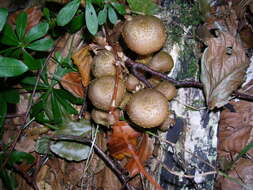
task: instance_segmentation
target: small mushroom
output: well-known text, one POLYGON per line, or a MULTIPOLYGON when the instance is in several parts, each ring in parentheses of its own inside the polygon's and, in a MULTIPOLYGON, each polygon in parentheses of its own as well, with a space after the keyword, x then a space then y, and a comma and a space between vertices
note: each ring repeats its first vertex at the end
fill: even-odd
POLYGON ((167 99, 169 101, 173 99, 177 94, 177 91, 174 85, 169 82, 165 81, 162 82, 155 87, 155 89, 162 93, 167 99))
POLYGON ((94 56, 92 64, 92 74, 97 78, 99 78, 105 76, 114 76, 116 72, 116 69, 114 65, 115 60, 114 56, 111 51, 106 50, 102 50, 95 56, 94 56))
MULTIPOLYGON (((99 109, 106 111, 108 111, 111 105, 112 98, 114 91, 115 80, 113 76, 104 76, 106 77, 102 77, 95 80, 90 84, 88 92, 88 96, 94 106, 99 109)), ((121 80, 119 80, 117 94, 115 104, 116 108, 119 105, 122 100, 126 90, 124 82, 121 80)))
POLYGON ((128 91, 136 91, 136 90, 138 86, 139 84, 140 86, 140 81, 134 76, 131 74, 130 74, 127 79, 126 82, 126 87, 128 91))
POLYGON ((126 44, 128 47, 130 49, 136 53, 140 55, 145 55, 153 53, 161 49, 164 44, 167 37, 165 27, 161 20, 158 18, 154 16, 148 16, 138 15, 140 16, 135 16, 130 20, 125 23, 123 28, 122 35, 126 44))
POLYGON ((151 60, 148 65, 151 68, 156 71, 163 72, 167 72, 171 71, 171 70, 174 66, 174 62, 172 58, 168 53, 164 51, 161 51, 155 55, 151 60))
POLYGON ((136 124, 144 128, 151 128, 156 127, 160 125, 164 122, 168 115, 168 103, 166 97, 156 90, 152 89, 144 89, 134 94, 129 103, 127 106, 127 112, 129 116, 130 119, 136 124))

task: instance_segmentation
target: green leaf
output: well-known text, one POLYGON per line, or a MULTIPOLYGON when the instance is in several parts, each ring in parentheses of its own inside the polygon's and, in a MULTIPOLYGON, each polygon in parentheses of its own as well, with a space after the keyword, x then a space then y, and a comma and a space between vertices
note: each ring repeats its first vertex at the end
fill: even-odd
POLYGON ((26 162, 30 164, 32 164, 35 160, 35 159, 31 154, 24 152, 23 152, 16 151, 12 152, 10 156, 9 163, 12 164, 23 162, 25 161, 26 162))
POLYGON ((28 70, 28 68, 22 61, 12 58, 4 57, 0 56, 0 77, 14 77, 22 74, 28 70))
POLYGON ((57 89, 53 90, 56 91, 57 95, 63 97, 71 102, 71 103, 76 104, 82 104, 83 102, 84 101, 80 98, 77 98, 67 91, 62 89, 57 89))
POLYGON ((3 182, 3 183, 6 187, 9 190, 16 190, 17 185, 15 176, 14 172, 11 171, 6 169, 1 169, 0 172, 0 177, 3 182))
POLYGON ((125 5, 121 4, 117 2, 112 2, 111 5, 116 9, 119 14, 124 15, 126 14, 125 5))
POLYGON ((56 123, 61 123, 62 121, 62 116, 63 118, 60 108, 59 103, 56 98, 54 94, 53 93, 51 97, 51 101, 52 111, 55 124, 56 123))
POLYGON ((107 6, 105 6, 102 11, 101 9, 98 14, 98 21, 99 25, 103 25, 106 21, 107 17, 107 6))
POLYGON ((92 4, 88 1, 86 2, 85 13, 85 18, 87 27, 89 31, 92 35, 95 35, 97 33, 98 27, 98 20, 96 12, 92 4))
POLYGON ((89 154, 90 148, 89 146, 82 144, 74 142, 67 142, 61 141, 63 142, 56 142, 56 143, 51 145, 50 147, 51 151, 58 155, 59 156, 66 159, 70 161, 79 161, 87 159, 89 154))
POLYGON ((128 3, 131 10, 132 11, 135 13, 139 14, 152 15, 153 15, 158 12, 158 8, 157 4, 154 3, 153 0, 127 0, 128 3))
POLYGON ((3 44, 13 46, 17 46, 18 44, 18 40, 16 35, 9 24, 5 24, 4 28, 3 29, 3 34, 0 39, 0 42, 3 44))
POLYGON ((14 89, 8 89, 4 91, 3 90, 2 95, 3 97, 7 103, 17 104, 20 100, 20 96, 18 90, 14 89))
POLYGON ((253 142, 250 143, 246 146, 242 149, 244 150, 241 150, 239 154, 237 156, 234 161, 234 163, 238 160, 252 148, 253 148, 253 142))
POLYGON ((66 98, 62 96, 57 93, 59 91, 54 91, 54 94, 58 101, 61 105, 62 107, 67 113, 72 114, 78 114, 77 110, 74 108, 72 106, 68 101, 69 100, 64 99, 66 98))
POLYGON ((0 109, 0 128, 2 128, 3 123, 5 119, 5 117, 7 113, 7 104, 4 99, 0 96, 0 106, 1 104, 0 109))
POLYGON ((18 37, 21 42, 23 38, 26 30, 27 22, 27 13, 23 12, 21 12, 18 16, 16 20, 16 32, 18 37))
POLYGON ((72 33, 76 32, 82 28, 84 26, 85 22, 84 13, 81 14, 73 18, 71 22, 67 25, 67 29, 72 33))
POLYGON ((74 0, 70 2, 63 7, 60 11, 57 16, 56 21, 59 26, 63 26, 69 23, 74 16, 77 11, 80 4, 80 0, 74 0))
POLYGON ((50 12, 48 8, 44 8, 43 11, 43 13, 46 19, 49 20, 50 20, 50 12))
POLYGON ((37 51, 48 51, 53 47, 54 43, 54 41, 50 38, 48 37, 46 37, 44 38, 34 42, 27 46, 27 48, 37 51))
POLYGON ((28 67, 30 70, 37 70, 41 68, 41 65, 38 60, 34 59, 27 51, 23 50, 23 58, 24 62, 28 67))
POLYGON ((35 151, 39 153, 40 154, 48 154, 50 153, 49 144, 50 146, 50 141, 49 137, 45 136, 40 138, 36 141, 35 150, 35 151))
MULTIPOLYGON (((80 143, 72 142, 60 141, 53 144, 50 147, 51 151, 53 152, 61 157, 71 161, 80 161, 86 159, 87 159, 88 156, 90 151, 90 147, 86 145, 80 143)), ((65 121, 62 125, 63 127, 59 130, 56 131, 56 134, 61 135, 59 134, 68 135, 83 136, 91 132, 91 125, 89 121, 85 120, 78 121, 65 120, 65 121)))
MULTIPOLYGON (((33 89, 34 87, 34 86, 36 83, 36 77, 32 77, 28 76, 29 77, 25 77, 25 78, 21 80, 21 84, 23 84, 27 85, 32 86, 33 89)), ((40 82, 37 84, 37 89, 48 89, 49 87, 49 86, 40 82)))
POLYGON ((4 8, 0 8, 0 32, 1 32, 6 22, 8 14, 8 10, 4 8))
POLYGON ((108 9, 108 13, 109 21, 113 24, 115 24, 116 23, 118 18, 116 13, 114 9, 113 9, 110 5, 108 9))
POLYGON ((46 22, 40 22, 40 23, 30 29, 30 30, 25 37, 25 41, 28 42, 28 43, 38 39, 41 38, 47 34, 49 28, 49 24, 46 22))

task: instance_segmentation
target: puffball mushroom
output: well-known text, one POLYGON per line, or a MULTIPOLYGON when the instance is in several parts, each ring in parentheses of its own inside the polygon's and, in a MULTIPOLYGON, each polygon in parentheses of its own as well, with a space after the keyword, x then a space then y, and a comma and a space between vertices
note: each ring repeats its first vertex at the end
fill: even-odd
POLYGON ((130 49, 136 53, 140 55, 145 55, 153 53, 161 49, 164 44, 167 37, 166 32, 165 26, 164 25, 160 19, 154 16, 148 16, 138 15, 140 16, 135 16, 130 20, 125 23, 122 31, 122 35, 127 46, 130 49))
POLYGON ((151 128, 156 127, 160 125, 164 122, 168 115, 168 103, 166 97, 155 89, 144 89, 134 94, 127 106, 127 112, 131 121, 132 121, 136 124, 144 128, 151 128))
MULTIPOLYGON (((114 90, 115 80, 113 76, 104 76, 106 77, 102 77, 95 80, 90 84, 88 92, 88 96, 92 103, 95 107, 102 110, 107 111, 110 109, 112 98, 114 90)), ((116 108, 119 105, 124 95, 126 90, 124 82, 121 80, 119 80, 118 87, 118 89, 115 104, 116 108)))
POLYGON ((113 53, 107 50, 102 50, 95 56, 94 56, 92 64, 92 74, 97 78, 99 78, 105 76, 114 76, 116 72, 116 69, 114 65, 115 59, 113 53))
POLYGON ((172 100, 177 94, 177 91, 174 85, 169 82, 165 81, 164 81, 160 83, 155 87, 156 90, 160 92, 166 97, 168 101, 172 100))
POLYGON ((151 60, 148 65, 151 68, 156 71, 163 72, 167 72, 171 71, 171 70, 174 66, 174 62, 172 58, 168 53, 164 51, 161 51, 155 55, 151 60))

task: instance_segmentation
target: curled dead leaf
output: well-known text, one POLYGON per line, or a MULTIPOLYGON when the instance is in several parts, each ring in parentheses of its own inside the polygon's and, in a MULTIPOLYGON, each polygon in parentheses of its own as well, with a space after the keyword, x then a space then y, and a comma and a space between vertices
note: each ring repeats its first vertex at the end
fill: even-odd
POLYGON ((62 77, 60 82, 63 87, 72 94, 77 97, 84 97, 84 89, 82 85, 82 79, 80 74, 76 72, 69 72, 62 77))
POLYGON ((81 49, 72 56, 73 60, 74 60, 74 64, 77 65, 78 68, 81 75, 82 81, 83 86, 86 87, 89 85, 90 79, 90 75, 92 59, 91 55, 89 53, 89 47, 87 46, 81 49))
MULTIPOLYGON (((148 159, 151 155, 153 150, 153 143, 152 141, 147 134, 144 135, 139 148, 137 154, 142 165, 144 162, 148 160, 148 159)), ((132 157, 131 160, 127 163, 125 167, 130 174, 130 176, 134 176, 140 172, 138 168, 138 166, 136 162, 132 157)))
POLYGON ((209 109, 219 108, 223 106, 228 103, 231 94, 235 90, 241 85, 244 80, 245 70, 248 65, 248 59, 242 46, 239 39, 234 37, 228 32, 224 32, 220 31, 220 35, 216 38, 211 38, 207 40, 207 47, 203 54, 201 62, 201 82, 203 83, 205 96, 206 96, 206 101, 209 109))

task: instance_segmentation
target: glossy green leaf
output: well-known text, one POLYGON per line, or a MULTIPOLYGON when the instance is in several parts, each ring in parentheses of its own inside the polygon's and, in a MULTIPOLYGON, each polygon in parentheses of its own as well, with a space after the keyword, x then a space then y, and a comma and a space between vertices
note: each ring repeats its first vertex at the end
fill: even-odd
POLYGON ((27 51, 23 50, 23 58, 24 62, 28 67, 30 70, 37 70, 41 68, 41 66, 40 61, 33 58, 27 51))
POLYGON ((2 95, 3 97, 7 103, 17 104, 20 100, 20 96, 18 90, 14 89, 8 89, 4 91, 3 90, 2 95))
POLYGON ((112 2, 111 5, 116 9, 119 14, 124 15, 126 14, 125 5, 121 4, 117 2, 112 2))
POLYGON ((57 91, 54 92, 56 99, 57 97, 58 102, 60 103, 62 107, 65 111, 66 112, 70 114, 78 114, 77 110, 74 108, 73 107, 68 101, 69 100, 65 99, 65 97, 58 95, 57 91))
POLYGON ((2 128, 3 123, 5 119, 5 117, 7 113, 7 104, 3 98, 2 98, 0 94, 0 106, 1 104, 0 109, 0 128, 2 128))
POLYGON ((127 0, 127 1, 132 12, 136 13, 141 14, 141 13, 147 15, 153 15, 158 12, 159 7, 158 9, 157 3, 156 5, 153 1, 154 0, 127 0))
POLYGON ((102 25, 106 22, 107 18, 107 6, 105 6, 102 11, 101 9, 98 14, 98 21, 99 25, 102 25))
POLYGON ((3 29, 3 33, 1 37, 0 38, 0 42, 3 44, 12 46, 16 46, 20 43, 18 43, 18 39, 16 35, 9 24, 5 24, 4 28, 3 29))
POLYGON ((6 22, 8 14, 8 10, 4 8, 0 8, 0 32, 1 32, 6 22))
POLYGON ((37 51, 49 51, 53 48, 54 42, 51 38, 47 37, 44 38, 34 42, 27 46, 27 48, 37 51))
POLYGON ((28 43, 38 39, 41 38, 47 34, 49 28, 49 24, 45 22, 40 22, 40 23, 30 29, 30 30, 25 37, 25 41, 28 42, 28 43))
POLYGON ((234 161, 235 162, 238 160, 251 149, 253 148, 253 142, 250 142, 248 145, 243 148, 243 150, 241 150, 239 154, 237 156, 234 161))
MULTIPOLYGON (((28 76, 29 77, 25 77, 25 78, 21 80, 22 87, 24 85, 31 86, 32 90, 33 89, 36 83, 36 77, 32 77, 28 76)), ((40 81, 37 85, 37 89, 39 90, 43 89, 45 90, 49 88, 49 86, 41 82, 40 81)))
POLYGON ((55 89, 56 92, 58 96, 59 96, 63 97, 69 101, 74 104, 82 104, 83 102, 84 101, 80 98, 77 98, 67 91, 62 89, 55 89))
POLYGON ((10 170, 5 169, 1 169, 0 172, 0 177, 3 182, 3 183, 6 187, 6 189, 11 190, 16 190, 17 186, 16 178, 15 177, 15 173, 10 170))
POLYGON ((14 77, 22 74, 28 70, 28 68, 22 61, 12 58, 4 57, 0 56, 0 77, 14 77))
POLYGON ((56 21, 59 26, 64 26, 69 23, 74 16, 77 11, 80 4, 80 0, 74 0, 72 1, 71 1, 63 7, 60 11, 57 16, 56 21))
POLYGON ((90 148, 89 146, 78 143, 72 142, 66 142, 62 141, 64 142, 56 142, 56 143, 51 145, 50 147, 51 151, 58 155, 59 156, 66 159, 70 161, 79 161, 87 159, 87 158, 89 154, 90 148))
POLYGON ((22 41, 23 38, 26 30, 27 22, 27 13, 23 12, 21 12, 18 16, 16 20, 16 33, 20 41, 22 41))
POLYGON ((108 13, 109 21, 113 24, 115 24, 116 23, 118 18, 116 13, 114 9, 113 9, 110 5, 108 9, 108 13))
MULTIPOLYGON (((59 141, 50 146, 51 151, 63 158, 64 158, 71 161, 79 161, 87 159, 88 155, 89 155, 90 147, 86 145, 79 143, 73 142, 59 141)), ((89 121, 83 120, 77 122, 77 121, 66 120, 62 125, 64 126, 59 130, 57 130, 56 134, 60 135, 61 134, 69 135, 82 136, 91 132, 91 125, 89 121)))
POLYGON ((31 154, 24 152, 23 152, 16 151, 12 152, 10 156, 9 163, 13 164, 17 163, 24 162, 24 161, 30 164, 32 164, 35 160, 35 159, 31 154))
POLYGON ((85 17, 86 25, 90 33, 94 35, 97 33, 98 27, 98 20, 96 12, 92 4, 88 1, 87 3, 86 1, 85 13, 85 17))
POLYGON ((46 19, 49 20, 50 20, 50 12, 48 8, 44 8, 43 11, 43 13, 46 19))
POLYGON ((67 26, 68 32, 69 30, 71 34, 72 33, 76 32, 82 28, 84 26, 85 22, 84 13, 81 14, 73 18, 72 20, 67 26))
POLYGON ((53 117, 55 123, 60 123, 62 122, 62 118, 63 116, 61 112, 59 103, 56 98, 54 94, 52 94, 51 98, 51 102, 53 117))
POLYGON ((40 154, 48 154, 50 153, 49 144, 50 146, 50 141, 49 137, 45 136, 40 138, 36 141, 35 150, 35 151, 39 153, 40 154))

